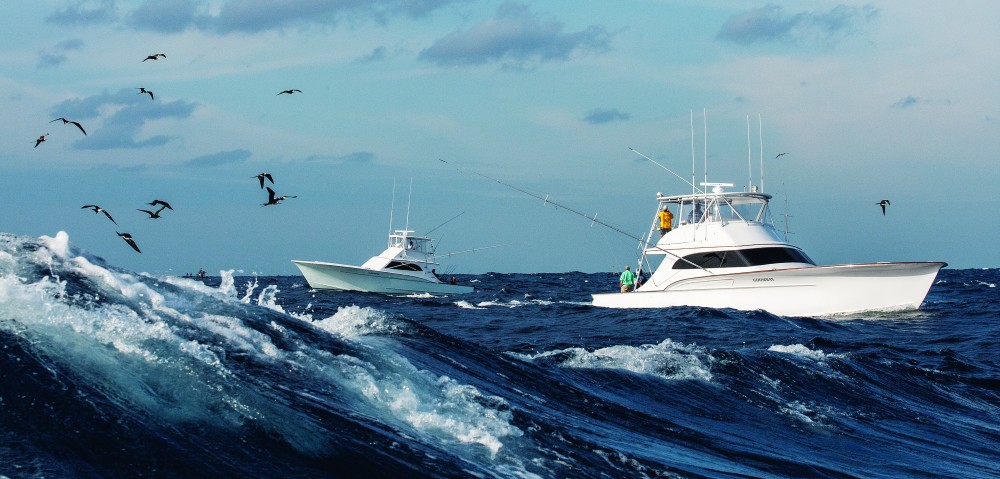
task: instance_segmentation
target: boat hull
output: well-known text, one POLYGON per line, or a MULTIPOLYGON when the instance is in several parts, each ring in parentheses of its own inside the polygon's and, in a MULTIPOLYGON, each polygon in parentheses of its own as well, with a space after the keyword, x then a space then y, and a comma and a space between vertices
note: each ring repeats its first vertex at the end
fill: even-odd
POLYGON ((937 262, 908 262, 904 263, 877 263, 819 266, 709 275, 677 281, 661 290, 594 294, 592 304, 599 307, 620 308, 660 308, 678 306, 691 306, 748 310, 764 310, 780 316, 828 316, 869 311, 885 311, 919 309, 938 272, 947 263, 937 262))
POLYGON ((321 262, 292 260, 312 289, 354 291, 401 295, 426 293, 435 294, 461 294, 473 292, 473 287, 436 282, 417 276, 400 273, 373 270, 355 266, 321 262))

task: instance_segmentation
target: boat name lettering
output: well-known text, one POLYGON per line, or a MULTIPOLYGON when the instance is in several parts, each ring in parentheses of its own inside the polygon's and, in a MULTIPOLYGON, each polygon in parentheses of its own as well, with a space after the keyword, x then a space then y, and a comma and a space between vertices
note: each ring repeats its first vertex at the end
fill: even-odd
POLYGON ((773 282, 775 278, 769 277, 760 277, 756 278, 752 278, 754 282, 773 282))

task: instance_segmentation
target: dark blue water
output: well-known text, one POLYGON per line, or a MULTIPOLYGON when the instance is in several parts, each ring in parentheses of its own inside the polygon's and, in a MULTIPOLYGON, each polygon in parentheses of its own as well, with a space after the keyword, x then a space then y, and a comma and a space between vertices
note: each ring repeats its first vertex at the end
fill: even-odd
POLYGON ((34 239, 0 234, 0 477, 356 477, 605 478, 884 477, 969 478, 1000 477, 1000 302, 998 269, 943 270, 920 311, 829 319, 783 318, 760 312, 682 308, 659 310, 608 310, 589 307, 590 292, 614 289, 617 275, 572 273, 458 275, 478 291, 459 297, 400 297, 311 291, 300 277, 244 277, 227 273, 204 281, 142 275, 120 269, 70 245, 65 237, 34 239))

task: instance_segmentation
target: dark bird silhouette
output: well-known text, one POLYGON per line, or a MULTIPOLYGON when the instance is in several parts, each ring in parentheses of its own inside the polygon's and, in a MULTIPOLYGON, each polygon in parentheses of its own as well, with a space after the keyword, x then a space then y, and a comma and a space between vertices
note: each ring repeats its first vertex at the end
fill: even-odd
POLYGON ((289 198, 297 198, 297 196, 276 196, 274 191, 269 187, 267 187, 268 195, 269 195, 267 203, 262 204, 261 206, 273 205, 277 205, 281 201, 285 200, 289 198))
POLYGON ((264 188, 265 178, 271 182, 273 184, 275 183, 274 182, 273 178, 270 173, 264 172, 263 172, 253 177, 259 179, 261 188, 264 188))
POLYGON ((160 212, 166 207, 161 206, 159 209, 154 212, 149 210, 142 209, 138 209, 138 211, 144 212, 148 214, 149 216, 148 220, 149 219, 157 219, 161 217, 160 212))
POLYGON ((141 251, 129 233, 124 233, 116 232, 123 240, 133 248, 136 252, 141 253, 141 251))
POLYGON ((168 203, 162 200, 160 200, 156 199, 151 202, 146 204, 153 206, 161 205, 162 206, 161 211, 164 207, 165 208, 172 210, 173 210, 172 206, 168 203))
POLYGON ((140 88, 136 88, 139 90, 138 94, 147 94, 150 96, 151 100, 156 99, 154 98, 154 94, 153 92, 148 90, 143 87, 138 87, 140 88))
POLYGON ((166 55, 162 53, 158 53, 147 56, 144 60, 141 60, 144 62, 148 60, 157 60, 160 58, 166 58, 166 55))
POLYGON ((775 158, 781 157, 781 156, 789 154, 786 152, 782 152, 775 156, 775 158))
POLYGON ((36 149, 38 145, 45 141, 46 141, 46 137, 50 134, 49 133, 45 133, 47 134, 42 135, 36 140, 34 148, 35 147, 36 149))
POLYGON ((86 136, 87 134, 86 132, 80 123, 75 121, 71 121, 61 117, 51 121, 49 123, 61 120, 65 126, 65 124, 72 124, 79 128, 82 133, 86 136))
POLYGON ((110 220, 117 225, 117 223, 108 212, 101 207, 97 205, 85 205, 80 208, 82 209, 91 208, 95 213, 103 213, 110 220))
POLYGON ((888 199, 884 199, 877 203, 877 205, 881 206, 883 215, 885 215, 885 210, 887 205, 890 205, 890 201, 888 199))
POLYGON ((285 90, 278 93, 277 95, 284 94, 290 94, 297 93, 295 92, 301 93, 301 90, 295 89, 288 89, 290 90, 285 90))

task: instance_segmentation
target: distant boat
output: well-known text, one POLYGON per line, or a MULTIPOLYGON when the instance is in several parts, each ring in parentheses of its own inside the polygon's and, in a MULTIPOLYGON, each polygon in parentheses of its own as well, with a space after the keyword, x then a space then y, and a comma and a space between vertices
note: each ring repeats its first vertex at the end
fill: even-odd
POLYGON ((202 279, 207 278, 207 274, 203 269, 199 269, 199 271, 195 274, 187 273, 183 276, 186 278, 197 278, 202 279))
POLYGON ((434 260, 434 251, 431 238, 424 236, 413 236, 414 230, 396 230, 388 236, 388 247, 380 254, 371 258, 360 266, 356 266, 316 261, 293 260, 312 289, 354 291, 401 295, 426 293, 435 294, 462 294, 474 291, 473 287, 453 284, 442 280, 436 275, 436 269, 439 265, 434 260))
MULTIPOLYGON (((783 240, 774 227, 768 206, 771 195, 755 192, 727 192, 723 189, 733 184, 702 183, 705 192, 686 195, 657 197, 657 212, 670 207, 676 212, 677 226, 652 242, 647 242, 639 267, 656 263, 651 258, 662 257, 650 278, 633 292, 593 294, 593 306, 616 308, 661 308, 675 306, 693 306, 747 310, 761 309, 782 316, 823 316, 877 310, 903 310, 919 308, 944 262, 884 262, 816 266, 801 249, 783 240)), ((659 218, 655 218, 649 237, 660 228, 659 218)))

